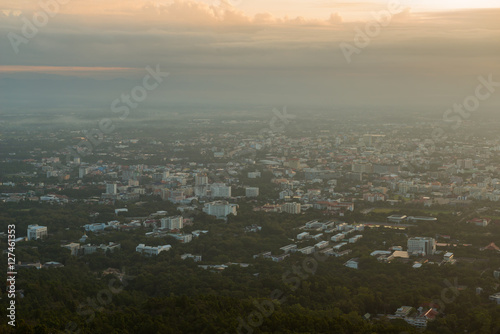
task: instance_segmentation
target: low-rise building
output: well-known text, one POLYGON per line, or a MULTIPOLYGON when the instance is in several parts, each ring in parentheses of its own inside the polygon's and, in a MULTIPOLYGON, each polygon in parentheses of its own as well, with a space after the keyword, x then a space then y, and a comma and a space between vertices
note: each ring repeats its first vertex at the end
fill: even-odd
POLYGON ((96 252, 99 246, 88 244, 80 247, 80 248, 82 251, 83 255, 87 255, 92 254, 96 252))
POLYGON ((62 247, 70 250, 72 256, 77 256, 80 250, 80 244, 78 243, 70 243, 66 245, 62 245, 62 247))
POLYGON ((477 226, 484 227, 488 226, 491 221, 491 219, 485 218, 475 218, 470 220, 466 222, 477 226))
POLYGON ((146 244, 139 244, 136 248, 136 252, 149 256, 157 255, 164 251, 168 251, 171 249, 171 245, 150 246, 148 246, 144 245, 146 244))
POLYGON ((311 254, 315 252, 315 247, 313 246, 309 246, 302 248, 297 250, 297 251, 302 253, 303 254, 307 254, 305 255, 311 254))
POLYGON ((45 238, 48 234, 48 231, 46 226, 40 226, 37 224, 33 224, 35 225, 28 225, 27 232, 27 239, 30 240, 36 240, 45 238))
POLYGON ((395 315, 399 317, 404 318, 410 315, 413 309, 413 307, 409 306, 403 306, 399 308, 398 308, 395 314, 395 315))
POLYGON ((322 241, 318 243, 313 246, 317 248, 318 249, 322 249, 328 247, 329 243, 328 241, 322 241))
POLYGON ((324 233, 320 233, 318 234, 317 234, 311 237, 315 240, 320 240, 322 238, 323 234, 324 233))
POLYGON ((489 300, 493 301, 500 305, 500 293, 497 293, 489 296, 489 300))
POLYGON ((303 232, 297 235, 297 240, 302 240, 310 237, 309 232, 303 232))
POLYGON ((344 264, 346 267, 354 269, 359 269, 359 259, 357 258, 352 258, 344 264))
POLYGON ((407 220, 407 216, 405 215, 392 215, 387 217, 388 222, 399 223, 401 223, 407 220))
POLYGON ((202 261, 202 256, 200 255, 195 255, 187 253, 182 255, 181 254, 181 259, 184 260, 188 258, 194 259, 193 260, 194 262, 198 262, 202 261))
POLYGON ((346 245, 348 244, 345 242, 341 242, 343 243, 340 243, 336 245, 335 245, 332 247, 334 251, 338 251, 339 250, 346 245))
POLYGON ((291 244, 280 248, 280 250, 283 250, 285 254, 289 254, 287 253, 292 252, 296 250, 297 249, 297 245, 295 244, 291 244))
POLYGON ((112 242, 110 242, 106 245, 107 244, 102 244, 98 247, 101 249, 106 253, 108 251, 110 251, 112 253, 116 251, 121 249, 121 244, 116 243, 112 242))
POLYGON ((88 224, 84 225, 84 226, 85 231, 95 232, 99 232, 104 230, 106 226, 106 224, 102 223, 95 223, 93 224, 88 224))
POLYGON ((338 233, 340 234, 337 234, 331 237, 331 241, 336 242, 338 242, 344 239, 345 235, 342 233, 338 233))
POLYGON ((454 258, 454 254, 450 252, 446 252, 443 257, 443 261, 449 263, 453 263, 455 261, 454 258))
POLYGON ((362 238, 362 235, 357 235, 349 239, 349 243, 355 243, 362 238))
POLYGON ((173 237, 177 240, 182 243, 188 243, 192 241, 193 235, 191 234, 167 234, 172 237, 173 237))

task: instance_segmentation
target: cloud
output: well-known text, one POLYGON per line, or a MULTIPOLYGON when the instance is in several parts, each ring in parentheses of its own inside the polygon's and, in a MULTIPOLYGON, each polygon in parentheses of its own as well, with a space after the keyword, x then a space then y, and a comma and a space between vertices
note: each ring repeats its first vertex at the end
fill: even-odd
MULTIPOLYGON (((345 21, 341 9, 335 8, 322 19, 304 16, 280 17, 266 12, 249 15, 231 5, 217 6, 199 2, 177 0, 162 4, 124 0, 119 2, 73 0, 26 44, 21 45, 19 54, 14 54, 7 38, 0 39, 0 64, 11 68, 15 66, 36 66, 22 73, 2 71, 2 77, 15 80, 1 84, 0 97, 18 96, 8 102, 45 100, 47 104, 65 101, 63 105, 83 104, 101 104, 106 108, 119 92, 130 90, 141 77, 144 67, 158 64, 171 73, 169 79, 147 103, 162 105, 186 102, 204 104, 231 103, 235 104, 256 103, 331 105, 383 105, 410 106, 429 105, 446 106, 468 94, 478 75, 494 74, 500 76, 500 45, 494 42, 500 39, 500 10, 470 10, 450 12, 418 13, 406 10, 394 16, 391 21, 349 65, 339 49, 340 42, 353 43, 357 28, 364 29, 367 20, 345 21), (42 80, 42 74, 66 74, 65 79, 43 76, 46 91, 41 95, 30 79, 30 72, 35 80, 42 80), (99 85, 89 79, 100 79, 106 75, 118 76, 126 81, 113 80, 99 85), (77 100, 68 98, 77 95, 77 100)), ((0 36, 11 32, 21 34, 22 20, 18 17, 4 15, 0 22, 0 36)), ((24 17, 30 18, 29 2, 6 1, 4 8, 22 7, 24 17)))
POLYGON ((34 74, 47 74, 74 77, 110 78, 129 76, 138 73, 141 69, 134 68, 112 67, 89 67, 67 66, 15 66, 17 65, 9 66, 4 66, 0 65, 0 75, 12 75, 25 73, 34 74))

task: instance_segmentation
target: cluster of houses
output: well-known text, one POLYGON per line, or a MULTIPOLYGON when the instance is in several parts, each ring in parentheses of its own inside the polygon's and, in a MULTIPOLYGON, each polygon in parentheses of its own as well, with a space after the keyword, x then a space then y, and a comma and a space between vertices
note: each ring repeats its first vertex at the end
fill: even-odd
POLYGON ((255 255, 254 258, 262 257, 270 259, 276 262, 280 262, 286 258, 292 253, 296 252, 308 255, 318 252, 324 255, 339 257, 349 254, 352 250, 348 249, 341 251, 344 246, 355 243, 362 238, 361 234, 349 236, 357 231, 364 231, 364 225, 351 225, 341 222, 334 222, 332 221, 322 222, 314 220, 308 222, 303 226, 298 229, 303 230, 309 230, 297 234, 295 243, 281 247, 283 253, 278 255, 272 255, 271 252, 265 252, 255 255), (299 248, 299 244, 309 241, 316 242, 312 245, 309 245, 299 248), (328 240, 327 234, 332 234, 337 233, 328 240), (327 237, 327 241, 322 239, 327 237))
POLYGON ((417 309, 410 306, 402 306, 396 310, 395 314, 387 316, 390 319, 402 319, 411 325, 417 328, 422 330, 426 328, 429 321, 433 321, 439 313, 436 307, 425 306, 421 306, 417 309))

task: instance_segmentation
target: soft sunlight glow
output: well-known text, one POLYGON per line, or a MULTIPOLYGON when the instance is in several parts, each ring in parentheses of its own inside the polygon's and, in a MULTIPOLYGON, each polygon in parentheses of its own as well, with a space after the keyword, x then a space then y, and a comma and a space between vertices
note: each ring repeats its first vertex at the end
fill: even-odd
POLYGON ((496 8, 500 7, 500 2, 496 0, 444 0, 440 1, 432 0, 425 0, 417 1, 409 0, 405 0, 400 2, 414 9, 423 10, 444 10, 463 9, 486 8, 496 8))

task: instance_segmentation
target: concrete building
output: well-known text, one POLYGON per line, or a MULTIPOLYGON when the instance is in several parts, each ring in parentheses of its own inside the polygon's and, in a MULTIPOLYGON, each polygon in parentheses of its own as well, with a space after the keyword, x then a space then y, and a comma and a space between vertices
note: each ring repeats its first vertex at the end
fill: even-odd
POLYGON ((117 250, 121 249, 121 244, 118 244, 113 242, 109 242, 106 246, 106 244, 102 244, 98 247, 101 249, 106 253, 108 251, 110 251, 112 253, 116 251, 117 250))
POLYGON ((500 279, 500 267, 497 271, 496 269, 493 274, 496 279, 500 279))
POLYGON ((257 187, 249 187, 245 188, 245 196, 248 197, 255 197, 259 196, 259 188, 257 187))
POLYGON ((184 260, 189 258, 193 259, 194 262, 198 262, 202 261, 202 256, 200 255, 195 255, 187 253, 182 255, 181 254, 181 259, 184 260))
POLYGON ((254 172, 248 172, 247 177, 253 179, 260 177, 261 177, 261 172, 256 171, 254 172))
POLYGON ((181 230, 183 227, 183 217, 181 216, 175 216, 171 217, 166 217, 161 219, 161 228, 166 228, 170 230, 181 230))
POLYGON ((392 216, 388 216, 387 219, 388 222, 399 223, 406 222, 408 217, 405 215, 390 215, 392 216))
POLYGON ((333 251, 337 251, 341 249, 343 247, 347 245, 347 243, 345 242, 341 242, 343 243, 340 243, 336 245, 335 245, 332 247, 333 251))
POLYGON ((362 235, 357 235, 349 239, 349 243, 355 243, 362 238, 362 235))
POLYGON ((82 178, 89 173, 90 168, 86 167, 80 167, 79 170, 79 178, 82 178))
POLYGON ((322 249, 328 247, 329 243, 328 241, 322 241, 314 245, 317 249, 322 249))
POLYGON ((296 250, 297 249, 297 245, 295 244, 291 244, 280 248, 280 250, 283 250, 285 254, 289 254, 287 253, 292 252, 296 250))
POLYGON ((77 256, 79 252, 80 248, 80 244, 78 243, 69 243, 71 244, 63 245, 62 247, 70 250, 72 256, 77 256))
POLYGON ((476 225, 477 226, 485 227, 488 226, 491 221, 491 219, 485 218, 473 218, 475 219, 468 220, 467 223, 476 225))
POLYGON ((106 184, 106 194, 117 194, 117 185, 114 183, 110 183, 106 184))
POLYGON ((500 293, 497 293, 489 296, 489 300, 496 302, 499 306, 500 304, 500 293))
POLYGON ((279 193, 279 198, 282 200, 288 200, 292 198, 294 194, 294 192, 290 189, 285 189, 279 193))
POLYGON ((208 176, 205 174, 197 174, 195 177, 195 186, 201 186, 208 185, 208 176))
POLYGON ((311 254, 313 254, 315 251, 317 249, 313 246, 307 246, 309 247, 305 247, 297 250, 297 252, 299 252, 306 255, 311 254))
POLYGON ((80 247, 83 253, 83 255, 87 255, 92 254, 96 252, 97 252, 98 246, 89 244, 88 244, 80 247))
POLYGON ((300 214, 301 210, 301 204, 299 203, 284 203, 282 207, 282 211, 287 213, 294 214, 300 214))
POLYGON ((204 197, 208 196, 209 190, 210 190, 210 186, 208 185, 196 185, 194 188, 194 195, 200 197, 204 197))
POLYGON ((98 232, 102 231, 105 229, 106 225, 103 223, 97 223, 93 224, 88 224, 84 225, 84 227, 85 231, 98 232))
POLYGON ((154 247, 152 246, 147 246, 144 244, 139 244, 136 248, 136 252, 149 256, 157 255, 162 252, 164 251, 168 251, 171 249, 171 245, 163 245, 154 247))
POLYGON ((238 205, 236 204, 231 204, 226 201, 213 201, 215 202, 205 203, 204 205, 203 212, 216 217, 220 219, 226 218, 229 214, 237 215, 237 211, 238 205))
POLYGON ((359 259, 355 258, 351 259, 344 264, 346 267, 354 269, 359 269, 359 259))
POLYGON ((231 186, 228 186, 222 183, 215 183, 210 186, 211 193, 211 197, 214 198, 227 198, 231 197, 231 186))
POLYGON ((399 317, 404 318, 410 315, 413 310, 413 307, 409 306, 403 306, 399 308, 398 308, 396 312, 395 311, 395 315, 399 317))
POLYGON ((173 237, 177 240, 182 243, 188 243, 192 241, 193 237, 193 235, 191 234, 167 234, 172 237, 173 237))
POLYGON ((338 242, 344 239, 345 235, 342 233, 338 233, 340 234, 337 234, 331 237, 331 241, 336 242, 338 242))
POLYGON ((307 238, 310 237, 309 234, 309 232, 303 232, 297 235, 297 240, 302 240, 307 238))
POLYGON ((408 253, 413 254, 424 255, 433 255, 436 250, 436 242, 434 238, 426 237, 416 237, 412 238, 409 238, 407 244, 408 249, 408 253))
POLYGON ((27 229, 27 239, 30 240, 35 240, 42 239, 46 237, 48 233, 47 227, 35 224, 33 225, 29 225, 27 229))

